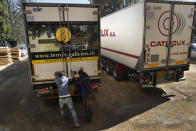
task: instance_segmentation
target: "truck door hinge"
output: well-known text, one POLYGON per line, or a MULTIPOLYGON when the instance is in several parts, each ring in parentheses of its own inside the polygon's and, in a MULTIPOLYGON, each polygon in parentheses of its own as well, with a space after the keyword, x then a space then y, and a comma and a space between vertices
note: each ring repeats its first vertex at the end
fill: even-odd
POLYGON ((62 7, 58 7, 58 11, 63 11, 65 9, 62 7))
POLYGON ((161 64, 166 64, 167 60, 166 59, 162 59, 161 62, 161 64))
POLYGON ((188 18, 193 18, 194 16, 194 14, 190 14, 189 16, 188 14, 188 18))
POLYGON ((39 78, 39 75, 34 75, 33 74, 32 79, 36 79, 39 78))
POLYGON ((149 45, 145 44, 144 47, 146 49, 150 48, 149 47, 149 45))
POLYGON ((23 10, 23 14, 32 14, 32 11, 30 10, 23 10))
MULTIPOLYGON (((166 64, 167 63, 167 59, 162 59, 161 62, 161 64, 166 64)), ((171 64, 169 63, 173 63, 177 60, 173 59, 169 59, 168 63, 171 64)))
POLYGON ((65 7, 64 10, 68 12, 69 11, 69 7, 65 7))
POLYGON ((191 61, 191 59, 186 58, 185 61, 187 62, 191 61))
POLYGON ((151 26, 147 25, 146 24, 145 29, 150 29, 150 27, 151 26))
POLYGON ((196 8, 191 8, 192 13, 193 12, 196 12, 196 8))
POLYGON ((99 15, 101 13, 98 11, 93 11, 93 15, 99 15))
POLYGON ((147 66, 149 64, 145 62, 144 65, 145 66, 147 66))
POLYGON ((173 59, 169 59, 168 63, 169 61, 169 65, 171 63, 173 63, 177 60, 173 59))
POLYGON ((191 46, 191 44, 190 43, 186 43, 186 45, 191 46))
POLYGON ((29 44, 31 45, 27 45, 27 48, 36 48, 35 44, 29 44))
POLYGON ((195 26, 189 26, 189 29, 195 29, 195 26))
POLYGON ((151 10, 151 6, 146 6, 146 11, 147 11, 151 10))
POLYGON ((156 10, 161 10, 163 8, 160 6, 154 6, 153 9, 156 10))
POLYGON ((100 70, 96 70, 95 73, 101 73, 101 71, 100 70))

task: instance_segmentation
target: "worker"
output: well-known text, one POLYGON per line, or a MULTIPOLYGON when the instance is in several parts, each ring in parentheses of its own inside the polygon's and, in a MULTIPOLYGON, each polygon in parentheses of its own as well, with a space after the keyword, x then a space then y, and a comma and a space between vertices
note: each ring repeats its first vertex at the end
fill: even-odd
POLYGON ((69 110, 71 113, 76 127, 79 127, 80 125, 78 120, 77 115, 74 108, 71 96, 69 91, 69 87, 68 78, 64 76, 64 73, 62 72, 56 72, 54 73, 55 79, 55 81, 58 87, 59 99, 60 112, 62 120, 66 120, 65 119, 64 105, 68 105, 66 106, 70 109, 69 110))
POLYGON ((82 68, 78 71, 79 78, 77 81, 74 77, 73 82, 76 87, 79 87, 79 91, 80 95, 82 98, 82 102, 85 110, 86 118, 86 122, 88 123, 92 121, 93 113, 90 105, 88 101, 88 99, 91 93, 91 89, 89 76, 88 76, 86 72, 84 72, 82 68))

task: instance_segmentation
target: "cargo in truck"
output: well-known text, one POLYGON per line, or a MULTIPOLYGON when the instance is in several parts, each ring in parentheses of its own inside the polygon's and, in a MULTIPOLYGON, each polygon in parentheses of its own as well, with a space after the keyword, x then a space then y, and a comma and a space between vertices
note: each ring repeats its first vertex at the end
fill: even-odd
POLYGON ((196 11, 194 2, 166 1, 150 1, 148 0, 144 2, 140 2, 120 10, 108 15, 101 18, 101 67, 107 71, 108 73, 113 75, 115 79, 119 80, 127 78, 131 78, 136 80, 143 86, 155 86, 158 84, 172 82, 177 82, 182 79, 185 71, 189 70, 191 45, 191 40, 194 28, 195 11, 196 11))
POLYGON ((74 87, 71 82, 73 77, 73 73, 78 72, 82 68, 90 76, 92 88, 99 86, 100 80, 100 68, 99 64, 100 58, 100 20, 99 5, 80 4, 46 3, 23 3, 23 11, 24 15, 25 27, 26 41, 28 49, 29 63, 31 71, 31 77, 33 88, 38 97, 41 99, 55 98, 58 97, 58 92, 57 87, 54 81, 54 73, 57 71, 62 71, 69 79, 69 83, 72 96, 74 96, 74 87))

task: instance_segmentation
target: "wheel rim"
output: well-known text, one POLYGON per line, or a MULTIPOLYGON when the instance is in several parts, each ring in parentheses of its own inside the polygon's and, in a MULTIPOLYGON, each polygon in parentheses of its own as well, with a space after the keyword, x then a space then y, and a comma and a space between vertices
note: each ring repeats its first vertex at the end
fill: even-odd
POLYGON ((106 71, 109 72, 109 66, 106 66, 106 71))
POLYGON ((113 72, 113 76, 116 77, 117 77, 117 74, 115 70, 113 72))
POLYGON ((103 67, 103 62, 101 62, 101 65, 100 65, 103 70, 104 65, 103 67))

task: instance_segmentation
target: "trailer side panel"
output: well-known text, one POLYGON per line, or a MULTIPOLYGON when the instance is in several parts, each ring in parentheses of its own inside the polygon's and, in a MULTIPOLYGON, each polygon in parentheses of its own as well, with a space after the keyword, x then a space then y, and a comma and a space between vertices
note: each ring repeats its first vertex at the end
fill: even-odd
POLYGON ((134 5, 121 10, 104 17, 101 20, 101 53, 102 55, 120 63, 125 65, 130 68, 135 69, 135 67, 139 59, 142 54, 143 43, 144 23, 144 2, 142 2, 134 5))

